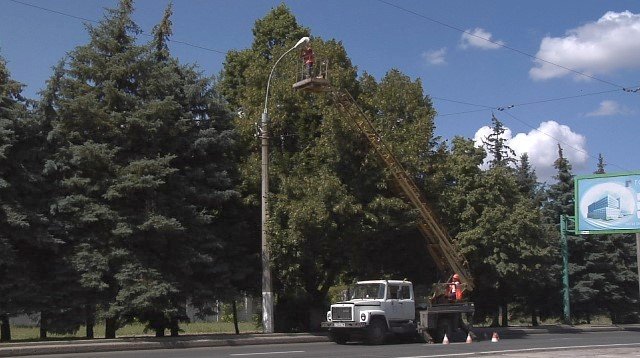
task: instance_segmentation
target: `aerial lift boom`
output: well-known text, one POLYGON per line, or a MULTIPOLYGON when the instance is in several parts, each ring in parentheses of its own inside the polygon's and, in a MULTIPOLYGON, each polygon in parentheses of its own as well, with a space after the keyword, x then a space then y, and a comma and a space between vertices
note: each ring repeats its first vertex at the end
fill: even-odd
POLYGON ((326 75, 315 78, 307 78, 297 82, 293 85, 293 89, 314 92, 327 92, 332 98, 337 107, 345 117, 349 118, 366 138, 384 164, 390 171, 392 181, 400 193, 420 214, 420 219, 417 225, 419 230, 426 240, 428 250, 439 269, 450 277, 453 273, 458 273, 467 291, 471 291, 474 287, 466 259, 454 245, 445 228, 439 221, 420 191, 414 181, 395 156, 378 133, 366 113, 359 107, 354 99, 347 91, 331 87, 326 75))

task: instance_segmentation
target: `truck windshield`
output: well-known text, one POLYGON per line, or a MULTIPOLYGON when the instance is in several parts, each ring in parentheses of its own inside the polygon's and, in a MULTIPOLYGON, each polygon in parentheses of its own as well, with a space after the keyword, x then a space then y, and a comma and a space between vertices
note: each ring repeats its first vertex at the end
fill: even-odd
POLYGON ((369 284, 358 284, 353 287, 352 292, 351 299, 384 299, 385 289, 384 284, 378 283, 371 283, 369 284))

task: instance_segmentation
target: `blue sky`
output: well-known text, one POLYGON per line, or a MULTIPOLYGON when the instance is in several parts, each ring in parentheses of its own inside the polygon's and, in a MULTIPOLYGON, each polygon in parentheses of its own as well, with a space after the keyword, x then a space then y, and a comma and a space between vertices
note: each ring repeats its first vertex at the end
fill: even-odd
MULTIPOLYGON (((594 172, 599 152, 604 156, 608 173, 639 171, 640 93, 625 92, 622 88, 637 89, 640 84, 640 1, 510 1, 326 0, 285 1, 301 25, 310 28, 312 36, 341 41, 360 73, 367 72, 380 79, 392 67, 422 81, 426 95, 432 96, 438 114, 436 120, 437 134, 448 140, 455 135, 479 139, 486 133, 493 112, 509 129, 507 136, 510 146, 519 153, 527 152, 541 180, 548 180, 553 173, 552 163, 557 157, 557 142, 562 145, 577 174, 589 174, 594 172)), ((6 59, 13 78, 27 85, 24 93, 31 98, 42 88, 54 65, 76 46, 86 43, 88 38, 83 21, 60 13, 91 20, 101 20, 104 7, 116 6, 116 0, 0 0, 0 54, 6 59)), ((216 75, 221 70, 226 51, 250 47, 254 22, 282 2, 262 0, 174 0, 174 40, 187 42, 207 49, 176 43, 171 44, 172 53, 185 63, 197 63, 205 74, 216 75)), ((159 20, 169 0, 136 0, 135 20, 147 34, 159 20)))

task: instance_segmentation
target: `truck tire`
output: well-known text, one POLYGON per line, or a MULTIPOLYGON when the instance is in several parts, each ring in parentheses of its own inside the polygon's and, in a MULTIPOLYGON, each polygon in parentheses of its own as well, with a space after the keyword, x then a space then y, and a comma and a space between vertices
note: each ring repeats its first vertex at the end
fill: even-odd
POLYGON ((347 333, 339 332, 332 331, 331 333, 330 331, 330 340, 336 343, 337 344, 342 345, 346 344, 349 339, 349 335, 347 333))
POLYGON ((367 329, 366 336, 366 340, 368 344, 375 345, 379 345, 384 343, 386 338, 387 328, 386 322, 382 318, 377 318, 372 321, 367 329))

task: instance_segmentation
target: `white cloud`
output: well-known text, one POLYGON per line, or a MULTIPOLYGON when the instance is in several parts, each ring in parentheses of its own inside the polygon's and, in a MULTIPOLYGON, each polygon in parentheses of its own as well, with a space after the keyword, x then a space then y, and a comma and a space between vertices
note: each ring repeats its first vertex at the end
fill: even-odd
MULTIPOLYGON (((640 67, 640 14, 636 14, 626 11, 618 13, 610 11, 605 14, 598 20, 567 31, 565 37, 545 37, 541 42, 537 57, 592 76, 607 73, 619 69, 640 67)), ((535 80, 544 80, 572 74, 571 72, 546 62, 535 60, 535 66, 529 72, 531 78, 535 80)), ((577 75, 579 79, 585 77, 577 75)))
POLYGON ((461 39, 460 46, 465 49, 472 47, 489 50, 490 49, 497 49, 506 44, 503 41, 491 39, 493 35, 489 32, 481 28, 476 28, 473 30, 468 29, 465 33, 462 34, 461 39))
MULTIPOLYGON (((562 146, 564 157, 568 159, 574 170, 581 169, 587 164, 588 156, 586 148, 586 137, 572 131, 570 127, 558 123, 554 121, 547 121, 541 123, 536 130, 532 130, 527 133, 519 133, 513 136, 511 131, 507 127, 503 136, 508 146, 515 151, 518 158, 524 153, 528 154, 530 164, 535 170, 539 181, 543 182, 547 182, 551 181, 553 176, 557 174, 557 170, 553 166, 555 161, 558 157, 558 142, 562 146)), ((491 128, 486 126, 479 129, 474 136, 474 141, 477 146, 482 146, 482 139, 486 139, 487 135, 491 134, 491 128)))
POLYGON ((595 110, 586 114, 586 116, 609 116, 621 114, 627 114, 630 112, 627 108, 612 100, 605 100, 600 103, 599 107, 595 110))
POLYGON ((445 57, 447 50, 446 48, 441 48, 441 49, 424 52, 422 53, 422 57, 428 64, 435 65, 439 65, 446 64, 445 57))

